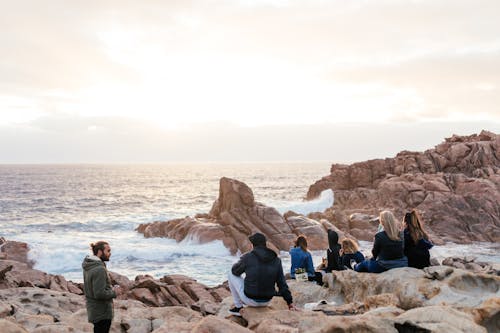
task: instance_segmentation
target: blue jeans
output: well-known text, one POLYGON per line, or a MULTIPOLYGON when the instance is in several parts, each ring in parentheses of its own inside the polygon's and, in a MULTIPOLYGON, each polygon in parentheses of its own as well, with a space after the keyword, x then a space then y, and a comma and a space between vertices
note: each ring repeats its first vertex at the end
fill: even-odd
POLYGON ((387 269, 383 267, 375 260, 365 260, 360 263, 354 266, 354 270, 358 272, 359 272, 380 273, 386 271, 387 269))

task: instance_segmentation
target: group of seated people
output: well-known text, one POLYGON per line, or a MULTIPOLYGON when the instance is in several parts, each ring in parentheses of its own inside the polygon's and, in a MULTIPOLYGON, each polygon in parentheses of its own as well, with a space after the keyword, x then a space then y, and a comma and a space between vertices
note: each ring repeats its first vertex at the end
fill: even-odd
POLYGON ((329 245, 326 258, 318 271, 315 270, 311 254, 307 248, 307 240, 305 236, 299 236, 296 241, 295 246, 290 250, 291 260, 290 276, 294 279, 297 269, 302 269, 307 272, 308 280, 322 284, 322 274, 337 270, 353 269, 358 272, 380 273, 396 267, 412 267, 421 269, 430 265, 430 257, 429 250, 433 245, 423 227, 422 221, 417 211, 413 210, 405 214, 402 224, 398 221, 390 211, 382 211, 379 216, 379 226, 374 238, 371 259, 365 259, 356 242, 349 238, 343 239, 339 245, 338 240, 338 234, 332 230, 328 230, 328 239, 329 245))

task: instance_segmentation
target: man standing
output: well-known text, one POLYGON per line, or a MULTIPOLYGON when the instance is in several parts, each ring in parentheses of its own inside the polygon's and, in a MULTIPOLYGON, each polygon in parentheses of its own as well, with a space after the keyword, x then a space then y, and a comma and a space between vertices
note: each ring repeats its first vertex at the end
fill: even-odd
POLYGON ((110 328, 113 315, 113 298, 116 298, 120 290, 120 286, 111 287, 111 283, 106 266, 105 262, 108 261, 111 255, 111 249, 108 243, 103 241, 99 241, 90 245, 93 253, 93 255, 86 256, 82 264, 84 281, 84 293, 86 298, 86 302, 88 321, 94 324, 94 333, 108 333, 110 328))
POLYGON ((233 265, 232 269, 228 276, 228 282, 230 290, 234 300, 235 307, 228 311, 235 316, 241 316, 240 311, 244 305, 259 307, 267 306, 271 300, 273 296, 282 296, 287 303, 290 310, 297 310, 293 304, 292 297, 285 279, 281 261, 277 256, 275 252, 266 247, 266 239, 264 235, 260 233, 256 233, 248 237, 253 246, 253 250, 244 254, 237 263, 233 265), (277 293, 275 287, 276 283, 280 292, 277 293), (240 277, 245 272, 245 278, 240 277))

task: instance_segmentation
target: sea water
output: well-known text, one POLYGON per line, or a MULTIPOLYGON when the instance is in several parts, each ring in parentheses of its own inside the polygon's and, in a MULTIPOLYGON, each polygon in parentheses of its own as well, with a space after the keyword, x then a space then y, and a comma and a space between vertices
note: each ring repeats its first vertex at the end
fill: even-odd
MULTIPOLYGON (((256 200, 277 209, 282 213, 291 210, 305 214, 312 211, 322 211, 333 204, 333 193, 327 191, 315 201, 303 202, 308 186, 329 173, 330 163, 278 163, 127 165, 0 165, 0 235, 7 239, 27 242, 30 246, 30 258, 36 262, 35 268, 54 274, 60 274, 73 281, 82 281, 81 263, 85 255, 90 253, 89 244, 98 240, 107 240, 113 249, 109 269, 133 279, 137 275, 148 274, 158 278, 168 274, 184 274, 208 285, 213 286, 223 282, 232 264, 238 260, 238 255, 232 256, 220 241, 202 244, 189 240, 178 243, 174 240, 165 238, 145 238, 134 230, 139 224, 207 213, 218 196, 220 177, 230 177, 244 182, 252 189, 256 200)), ((498 244, 478 243, 470 245, 460 245, 450 244, 432 249, 434 255, 441 258, 450 255, 475 255, 481 260, 500 262, 498 255, 498 244)), ((287 252, 281 252, 285 272, 289 269, 290 261, 287 252)), ((370 242, 361 242, 362 250, 368 255, 371 246, 370 242)), ((318 264, 325 252, 315 251, 312 256, 318 264)))

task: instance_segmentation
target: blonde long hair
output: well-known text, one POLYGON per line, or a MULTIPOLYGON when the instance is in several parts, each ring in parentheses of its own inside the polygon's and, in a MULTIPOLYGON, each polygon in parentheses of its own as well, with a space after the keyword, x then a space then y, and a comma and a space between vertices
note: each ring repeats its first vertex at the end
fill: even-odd
POLYGON ((342 253, 347 254, 352 254, 356 253, 359 249, 358 245, 355 242, 355 241, 349 238, 346 238, 342 240, 341 245, 342 249, 342 253))
POLYGON ((391 211, 382 211, 379 216, 380 223, 381 223, 384 228, 384 230, 387 234, 390 239, 396 241, 401 239, 400 230, 401 232, 400 224, 396 219, 391 211))

